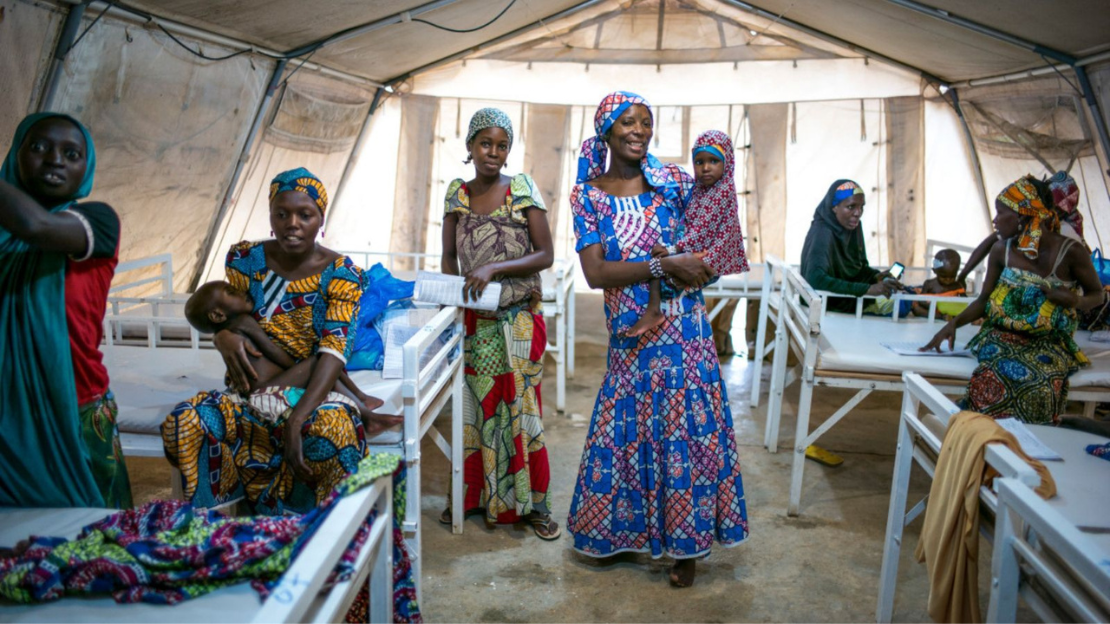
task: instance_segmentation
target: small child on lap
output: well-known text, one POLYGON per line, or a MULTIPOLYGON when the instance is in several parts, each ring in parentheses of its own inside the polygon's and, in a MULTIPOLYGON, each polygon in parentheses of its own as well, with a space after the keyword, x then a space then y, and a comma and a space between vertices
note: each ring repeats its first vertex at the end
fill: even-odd
MULTIPOLYGON (((723 131, 711 130, 699 135, 692 150, 694 168, 695 186, 685 214, 685 232, 672 249, 656 244, 652 250, 652 257, 662 257, 671 253, 692 252, 704 261, 718 276, 741 273, 749 270, 738 213, 738 204, 734 178, 734 151, 731 139, 723 131)), ((661 284, 657 278, 651 281, 649 304, 643 315, 627 332, 628 337, 639 336, 662 323, 664 319, 661 309, 661 284)))
MULTIPOLYGON (((309 381, 316 362, 315 356, 297 362, 270 339, 252 315, 254 303, 248 293, 236 289, 225 281, 212 281, 201 286, 186 302, 185 315, 190 324, 199 331, 213 334, 226 329, 243 336, 262 356, 257 358, 247 349, 248 358, 257 375, 250 388, 248 397, 254 405, 274 399, 287 402, 290 409, 300 397, 301 392, 289 392, 282 389, 304 389, 309 381)), ((374 414, 373 410, 382 405, 382 400, 363 394, 350 379, 346 372, 342 370, 333 390, 326 399, 350 404, 359 411, 368 436, 390 426, 401 424, 403 417, 374 414)), ((272 417, 279 417, 270 409, 263 409, 272 417)))

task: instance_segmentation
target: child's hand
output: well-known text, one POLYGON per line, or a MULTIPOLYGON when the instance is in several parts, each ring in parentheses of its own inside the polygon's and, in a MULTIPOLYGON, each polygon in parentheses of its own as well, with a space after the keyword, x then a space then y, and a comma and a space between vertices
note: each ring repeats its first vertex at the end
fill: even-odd
POLYGON ((1080 300, 1079 295, 1072 291, 1063 287, 1050 288, 1041 284, 1040 289, 1046 296, 1049 301, 1059 306, 1067 308, 1076 308, 1080 300))
POLYGON ((652 258, 662 258, 670 255, 666 247, 657 243, 652 247, 651 254, 652 258))

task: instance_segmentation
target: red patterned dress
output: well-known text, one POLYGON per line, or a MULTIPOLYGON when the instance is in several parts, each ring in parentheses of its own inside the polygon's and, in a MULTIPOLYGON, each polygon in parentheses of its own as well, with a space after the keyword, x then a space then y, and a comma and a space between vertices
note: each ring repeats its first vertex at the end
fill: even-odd
MULTIPOLYGON (((511 277, 499 279, 502 287, 499 309, 492 313, 470 310, 465 311, 465 371, 468 390, 464 404, 464 509, 484 509, 488 522, 514 523, 530 513, 549 514, 548 493, 550 470, 543 434, 540 386, 547 339, 540 301, 542 288, 538 274, 523 278, 511 277)), ((513 177, 503 205, 489 215, 474 214, 470 209, 468 188, 460 178, 451 183, 445 199, 445 214, 457 214, 456 245, 460 269, 463 274, 491 263, 521 257, 533 251, 526 212, 530 209, 546 210, 532 179, 524 173, 513 177)))

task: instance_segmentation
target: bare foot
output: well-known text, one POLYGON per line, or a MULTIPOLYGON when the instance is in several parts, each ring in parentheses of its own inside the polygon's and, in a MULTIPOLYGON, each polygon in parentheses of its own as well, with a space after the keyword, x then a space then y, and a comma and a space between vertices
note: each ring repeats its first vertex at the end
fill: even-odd
POLYGON ((669 577, 671 585, 678 588, 684 588, 692 586, 694 583, 696 572, 696 559, 692 558, 676 560, 670 571, 669 577))
POLYGON ((662 324, 665 318, 659 309, 648 308, 641 317, 625 334, 628 337, 637 337, 662 324))
POLYGON ((394 416, 379 414, 372 412, 364 412, 361 417, 364 425, 364 434, 366 438, 370 438, 379 434, 392 427, 402 424, 404 421, 403 416, 394 416))

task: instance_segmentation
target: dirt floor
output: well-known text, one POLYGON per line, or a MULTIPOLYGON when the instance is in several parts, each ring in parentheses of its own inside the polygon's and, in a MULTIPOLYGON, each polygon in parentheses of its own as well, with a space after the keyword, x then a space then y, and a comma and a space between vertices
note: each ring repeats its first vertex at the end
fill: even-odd
MULTIPOLYGON (((876 392, 822 438, 822 446, 842 456, 845 463, 833 469, 810 462, 806 466, 800 517, 786 516, 797 387, 787 392, 778 454, 771 454, 762 447, 767 395, 755 410, 748 406, 752 364, 741 354, 721 363, 733 413, 743 472, 751 535, 747 542, 731 549, 718 548, 699 566, 695 586, 676 590, 667 583, 668 559, 653 560, 649 555, 628 555, 600 562, 574 552, 568 535, 554 542, 540 541, 525 525, 488 527, 479 516, 466 520, 464 535, 455 535, 436 519, 445 505, 449 473, 447 461, 430 440, 424 443, 423 558, 423 614, 430 622, 591 622, 874 621, 884 533, 889 501, 900 395, 876 392)), ((568 381, 566 414, 555 412, 553 381, 544 382, 545 432, 552 470, 551 502, 557 519, 564 525, 593 404, 605 370, 604 325, 599 297, 579 294, 577 374, 568 381)), ((926 569, 912 557, 921 525, 920 518, 906 530, 895 606, 894 621, 928 621, 926 569)), ((136 459, 128 461, 138 502, 169 495, 168 469, 161 459, 136 459)), ((816 427, 852 395, 850 391, 822 388, 815 392, 812 427, 816 427)), ((981 605, 986 608, 990 547, 984 542, 980 554, 981 605)), ((910 501, 925 495, 929 482, 918 471, 911 482, 910 501)), ((737 347, 743 346, 743 314, 737 314, 733 333, 737 347)), ((450 410, 436 424, 449 437, 450 410)), ((1028 620, 1029 613, 1019 612, 1019 620, 1028 620)))

